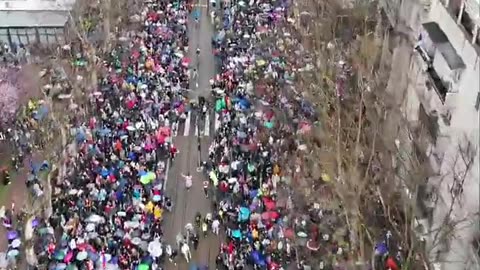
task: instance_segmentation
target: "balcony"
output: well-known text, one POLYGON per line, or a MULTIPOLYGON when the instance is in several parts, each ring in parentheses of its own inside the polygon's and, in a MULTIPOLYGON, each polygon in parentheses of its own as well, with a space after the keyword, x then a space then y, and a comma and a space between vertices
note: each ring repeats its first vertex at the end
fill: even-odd
POLYGON ((442 30, 445 32, 453 46, 466 62, 467 66, 475 67, 479 60, 480 52, 480 36, 479 31, 480 21, 479 14, 480 6, 476 0, 438 0, 433 2, 429 14, 429 20, 437 22, 442 30))
POLYGON ((423 60, 426 66, 424 70, 427 74, 428 79, 426 83, 426 86, 428 90, 433 88, 441 100, 442 104, 445 102, 447 94, 452 91, 452 90, 459 80, 465 67, 465 65, 462 59, 455 50, 447 37, 437 23, 433 22, 429 22, 422 25, 422 31, 420 35, 419 40, 415 49, 419 54, 423 60))

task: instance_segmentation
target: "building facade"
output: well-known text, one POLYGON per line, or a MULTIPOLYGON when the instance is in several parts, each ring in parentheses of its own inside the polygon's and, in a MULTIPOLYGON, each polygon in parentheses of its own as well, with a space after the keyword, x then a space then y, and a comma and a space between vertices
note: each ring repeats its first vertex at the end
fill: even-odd
POLYGON ((432 269, 453 270, 480 269, 479 257, 480 245, 479 193, 480 189, 479 171, 480 119, 480 7, 479 0, 414 0, 410 1, 394 0, 380 0, 380 6, 393 27, 404 34, 412 51, 406 72, 408 80, 402 107, 405 118, 414 126, 421 127, 426 131, 428 139, 419 149, 427 156, 432 173, 426 181, 430 196, 420 199, 428 210, 428 214, 418 217, 426 241, 432 269))
POLYGON ((76 0, 0 0, 0 41, 13 47, 19 46, 20 44, 27 45, 34 43, 49 44, 59 44, 63 43, 64 37, 64 27, 69 17, 69 13, 76 0))

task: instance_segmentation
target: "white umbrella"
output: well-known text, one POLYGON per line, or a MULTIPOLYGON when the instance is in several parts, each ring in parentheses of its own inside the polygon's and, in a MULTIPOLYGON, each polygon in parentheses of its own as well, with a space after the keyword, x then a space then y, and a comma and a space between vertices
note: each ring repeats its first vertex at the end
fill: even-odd
POLYGON ((85 251, 81 251, 83 252, 79 252, 76 257, 76 258, 78 261, 82 261, 86 259, 88 257, 88 253, 85 251))
POLYGON ((136 130, 135 127, 131 126, 127 126, 126 129, 129 131, 135 131, 136 130))
POLYGON ((19 251, 15 249, 9 251, 8 250, 7 257, 12 258, 14 258, 19 255, 19 251))
POLYGON ((86 230, 88 232, 93 232, 95 229, 95 224, 91 223, 89 223, 88 225, 87 223, 86 230))
POLYGON ((78 192, 78 190, 76 189, 72 189, 67 193, 70 195, 76 195, 78 192))
POLYGON ((11 245, 13 248, 17 248, 21 245, 21 241, 20 239, 16 239, 12 241, 11 245))
POLYGON ((137 245, 138 245, 143 241, 138 237, 136 237, 131 240, 132 244, 137 245))
POLYGON ((161 243, 157 240, 154 240, 148 244, 148 251, 152 257, 159 257, 161 256, 163 252, 161 243))
POLYGON ((102 223, 106 220, 101 216, 96 214, 93 214, 87 218, 86 221, 86 222, 93 223, 102 223))
POLYGON ((3 252, 1 253, 0 254, 0 268, 5 268, 9 265, 8 264, 7 254, 3 252))

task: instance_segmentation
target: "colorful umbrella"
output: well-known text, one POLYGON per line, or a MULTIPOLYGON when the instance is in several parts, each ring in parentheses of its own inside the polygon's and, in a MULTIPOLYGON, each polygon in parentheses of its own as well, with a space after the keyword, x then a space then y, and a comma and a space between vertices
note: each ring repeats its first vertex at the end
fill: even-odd
POLYGON ((138 266, 138 270, 149 270, 150 269, 149 265, 145 264, 141 264, 138 266))
POLYGON ((140 182, 145 185, 147 185, 151 183, 151 182, 155 180, 156 176, 155 173, 151 172, 148 172, 148 173, 140 177, 140 182))
POLYGON ((7 234, 7 236, 8 240, 12 240, 18 238, 18 232, 16 231, 9 231, 7 234))

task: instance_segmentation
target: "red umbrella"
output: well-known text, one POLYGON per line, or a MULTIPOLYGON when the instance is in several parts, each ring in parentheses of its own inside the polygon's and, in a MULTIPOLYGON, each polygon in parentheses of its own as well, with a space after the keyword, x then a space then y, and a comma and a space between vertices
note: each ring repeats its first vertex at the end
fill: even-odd
POLYGON ((293 229, 288 228, 286 229, 285 229, 283 233, 284 233, 284 237, 291 239, 295 238, 295 233, 293 229))
POLYGON ((189 66, 191 62, 191 59, 187 57, 184 57, 182 60, 182 65, 185 66, 189 66))
POLYGON ((167 137, 169 137, 171 134, 171 129, 168 127, 160 127, 158 131, 158 133, 159 133, 164 136, 167 137))
POLYGON ((269 212, 264 212, 262 215, 262 219, 267 220, 272 219, 270 220, 275 220, 279 218, 279 216, 280 216, 278 212, 274 211, 267 211, 269 212))
POLYGON ((269 198, 265 197, 263 198, 263 202, 265 206, 266 210, 270 211, 275 209, 276 207, 276 202, 269 198))
POLYGON ((312 125, 305 121, 302 121, 299 125, 299 131, 301 134, 305 134, 311 131, 312 125))

